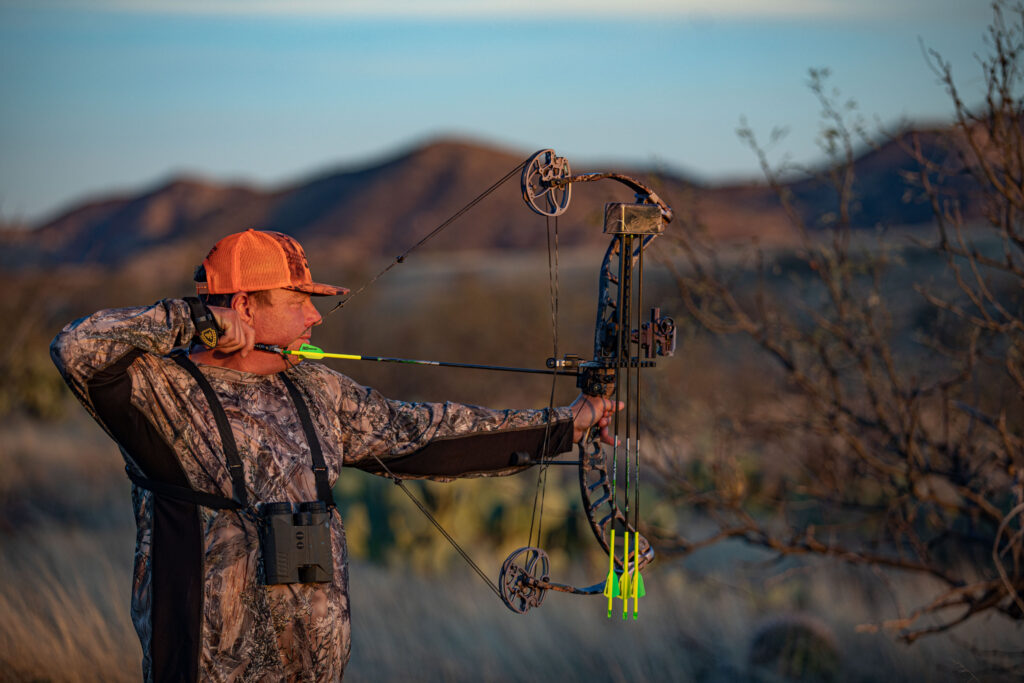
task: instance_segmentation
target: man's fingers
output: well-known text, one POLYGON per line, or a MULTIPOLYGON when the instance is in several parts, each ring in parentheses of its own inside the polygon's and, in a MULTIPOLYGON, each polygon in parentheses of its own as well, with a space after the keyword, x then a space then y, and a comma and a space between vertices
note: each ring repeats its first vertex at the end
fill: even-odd
POLYGON ((600 429, 599 436, 602 443, 612 446, 616 445, 616 437, 610 433, 610 431, 607 424, 600 429))
POLYGON ((219 339, 218 348, 223 351, 230 352, 237 350, 241 346, 240 331, 237 325, 233 324, 226 320, 223 326, 223 333, 219 339))
POLYGON ((614 445, 614 437, 608 433, 608 429, 616 413, 624 408, 624 403, 604 396, 592 396, 580 394, 572 404, 574 424, 574 437, 578 440, 591 428, 596 427, 600 430, 598 436, 601 441, 610 445, 614 445))
POLYGON ((255 332, 253 328, 240 319, 238 313, 231 308, 210 306, 210 310, 221 332, 216 349, 226 353, 241 351, 241 356, 245 356, 253 349, 255 342, 255 332))
POLYGON ((221 308, 211 309, 214 313, 214 317, 222 331, 215 349, 225 353, 241 352, 242 357, 247 356, 249 352, 253 350, 255 342, 255 331, 253 327, 240 320, 234 310, 221 308))

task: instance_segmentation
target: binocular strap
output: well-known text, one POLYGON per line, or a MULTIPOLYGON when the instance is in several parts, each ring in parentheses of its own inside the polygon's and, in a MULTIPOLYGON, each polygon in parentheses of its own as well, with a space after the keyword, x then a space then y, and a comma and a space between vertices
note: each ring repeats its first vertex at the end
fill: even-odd
POLYGON ((318 500, 326 503, 330 509, 335 506, 327 476, 327 469, 320 443, 314 428, 307 403, 303 398, 299 389, 287 376, 283 371, 278 375, 286 387, 294 403, 306 437, 312 460, 318 500))
MULTIPOLYGON (((222 405, 213 388, 207 379, 184 351, 177 349, 170 354, 170 358, 194 378, 209 403, 220 435, 226 462, 232 482, 233 499, 151 479, 139 475, 126 467, 127 474, 134 484, 157 494, 215 509, 244 509, 250 507, 245 486, 244 471, 235 440, 222 405)), ((331 508, 335 507, 328 478, 328 473, 320 442, 314 428, 308 406, 297 386, 283 372, 278 374, 295 406, 310 451, 318 499, 331 508)))

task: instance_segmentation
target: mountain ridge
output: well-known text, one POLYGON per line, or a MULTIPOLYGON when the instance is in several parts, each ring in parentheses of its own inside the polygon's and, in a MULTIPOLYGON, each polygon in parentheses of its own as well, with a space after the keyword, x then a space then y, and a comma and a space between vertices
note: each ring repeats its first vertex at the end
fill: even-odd
MULTIPOLYGON (((0 230, 4 255, 0 266, 11 269, 92 264, 116 268, 155 250, 167 256, 179 250, 207 247, 224 235, 251 227, 281 230, 334 259, 349 261, 395 254, 411 246, 524 160, 513 151, 456 137, 437 138, 363 164, 334 167, 270 189, 182 174, 138 193, 92 198, 29 230, 0 230)), ((732 240, 757 236, 769 242, 785 240, 792 230, 775 192, 764 183, 710 184, 659 169, 604 169, 632 174, 651 186, 680 213, 696 214, 713 239, 732 240)), ((859 184, 853 226, 918 225, 932 220, 929 205, 909 199, 905 176, 913 162, 902 147, 912 134, 925 141, 930 156, 942 155, 943 132, 907 131, 886 143, 863 153, 854 161, 859 184)), ((429 248, 450 250, 529 249, 542 247, 547 237, 541 219, 524 210, 517 173, 459 221, 471 226, 437 235, 429 248)), ((586 208, 569 212, 559 219, 559 240, 565 246, 584 246, 603 242, 600 225, 603 202, 632 200, 629 190, 611 183, 579 183, 573 186, 573 205, 586 208)), ((835 203, 834 192, 810 176, 786 183, 811 225, 835 203)))

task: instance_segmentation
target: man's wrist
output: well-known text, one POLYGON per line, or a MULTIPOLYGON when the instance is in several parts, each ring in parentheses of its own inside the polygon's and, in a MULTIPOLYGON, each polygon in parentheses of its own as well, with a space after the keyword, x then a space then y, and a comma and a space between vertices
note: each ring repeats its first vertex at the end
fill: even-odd
POLYGON ((209 349, 216 348, 221 332, 211 311, 198 297, 185 297, 184 299, 190 310, 190 316, 196 331, 196 338, 209 349))

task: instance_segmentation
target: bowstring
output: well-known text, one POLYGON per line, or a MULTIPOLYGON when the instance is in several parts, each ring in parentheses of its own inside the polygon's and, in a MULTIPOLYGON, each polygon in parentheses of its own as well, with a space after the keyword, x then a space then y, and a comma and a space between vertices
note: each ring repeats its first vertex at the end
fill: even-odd
MULTIPOLYGON (((533 545, 535 518, 537 531, 536 547, 541 547, 542 525, 548 466, 547 454, 553 415, 557 375, 552 375, 552 382, 550 390, 544 437, 541 452, 541 465, 538 474, 528 539, 528 545, 533 545)), ((547 244, 549 279, 549 296, 552 324, 553 357, 557 363, 559 346, 558 331, 559 304, 558 229, 558 217, 555 215, 553 236, 550 217, 546 217, 547 244)))
POLYGON ((526 158, 493 184, 422 238, 416 243, 394 258, 392 262, 346 297, 338 302, 327 314, 328 316, 344 306, 398 264, 403 263, 406 257, 438 234, 479 203, 506 182, 517 173, 521 171, 531 158, 526 158))

